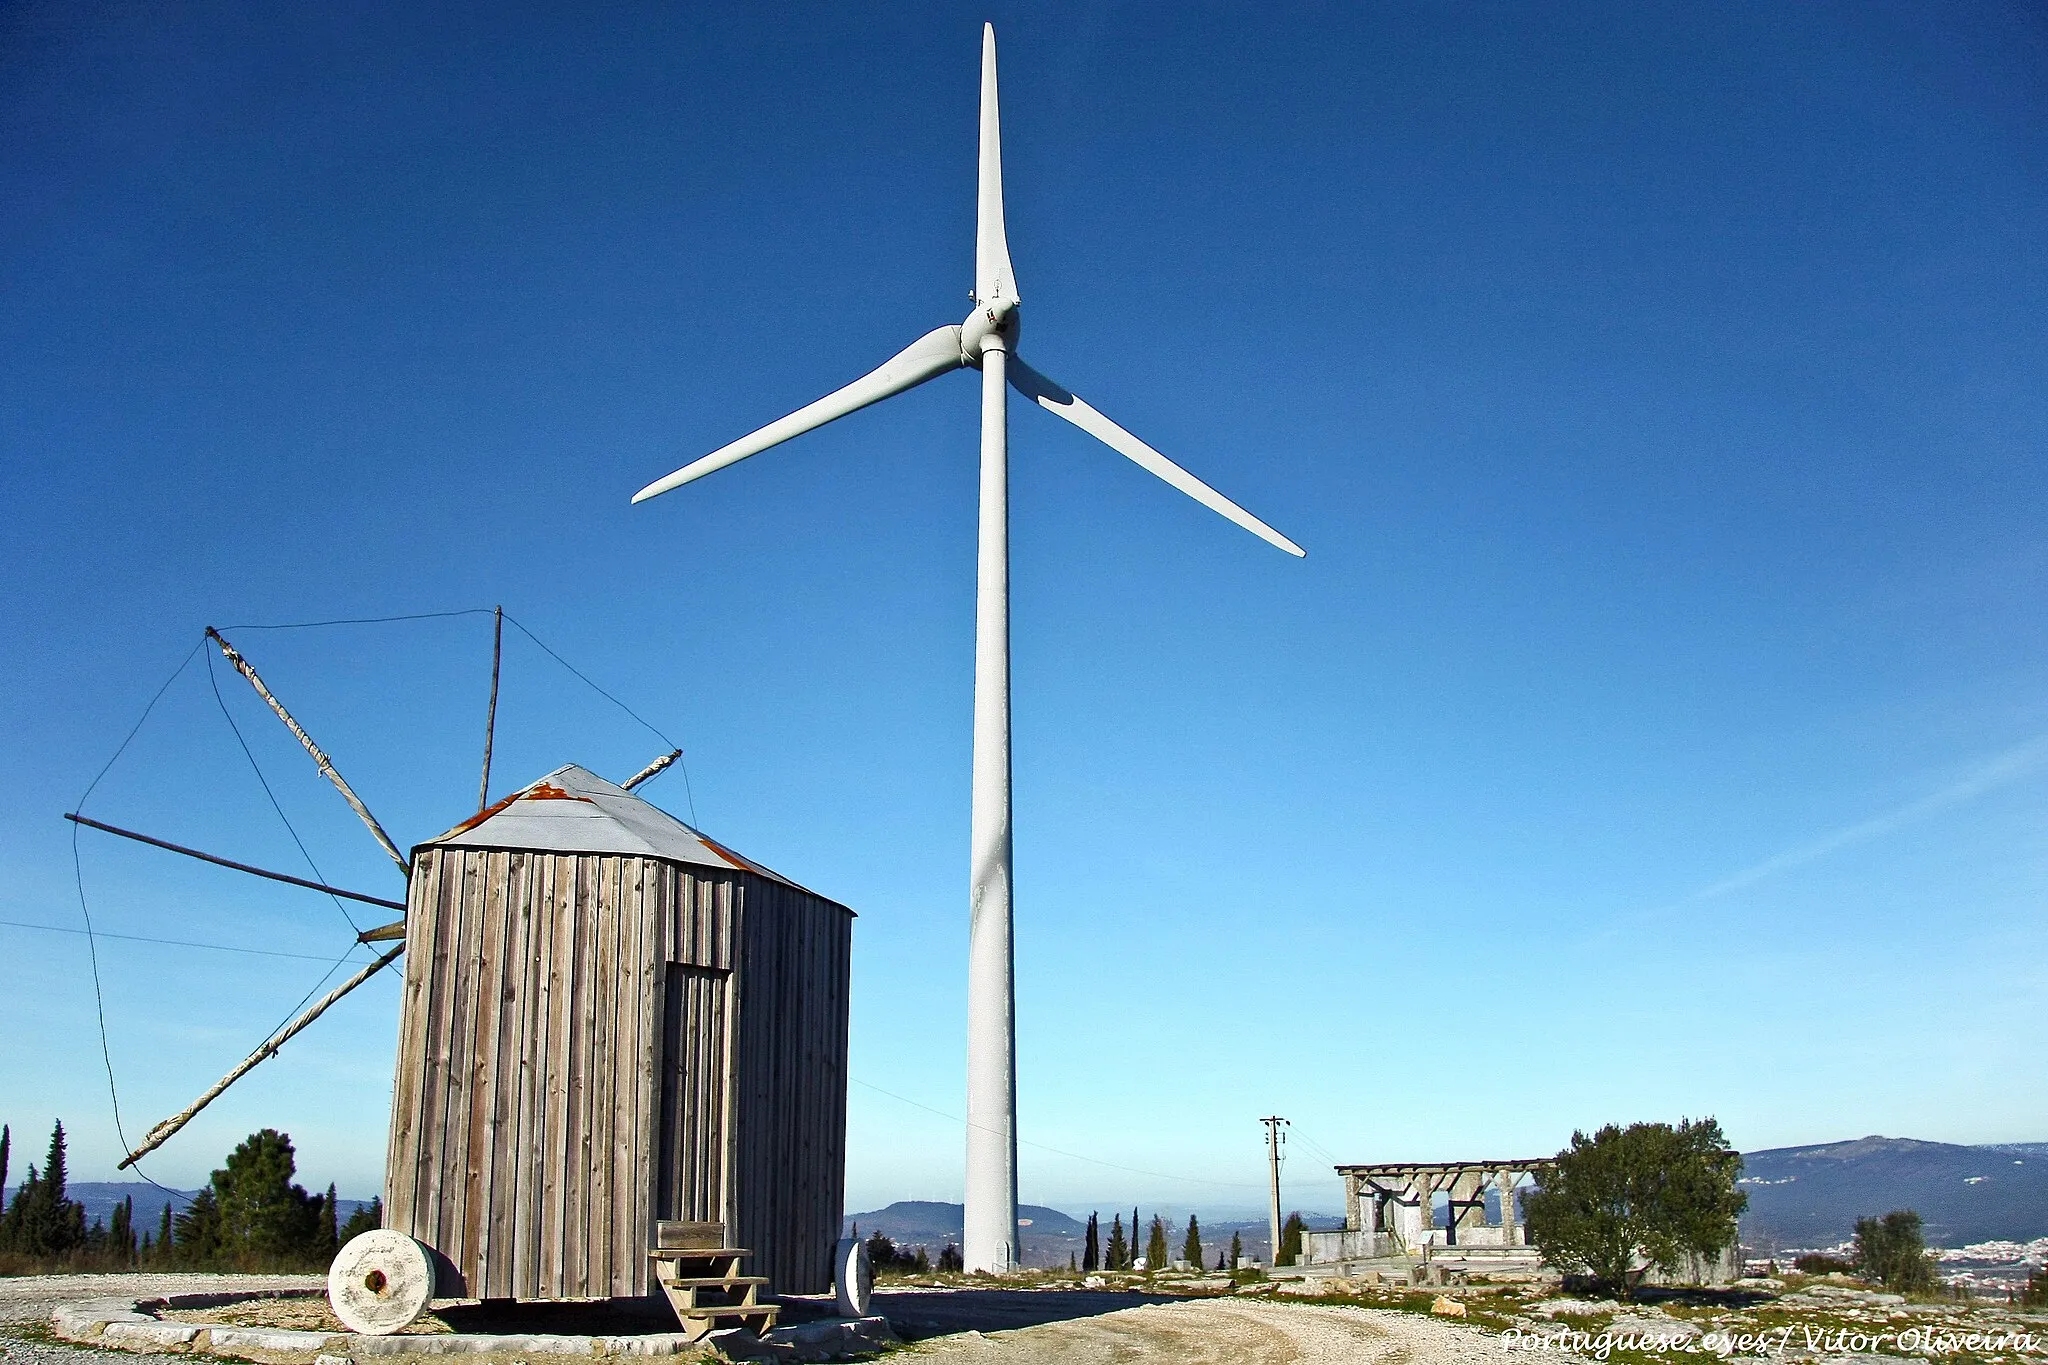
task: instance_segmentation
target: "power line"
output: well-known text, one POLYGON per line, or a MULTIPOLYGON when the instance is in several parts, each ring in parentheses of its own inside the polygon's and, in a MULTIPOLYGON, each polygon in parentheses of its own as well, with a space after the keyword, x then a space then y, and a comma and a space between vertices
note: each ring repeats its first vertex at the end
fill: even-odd
POLYGON ((68 934, 172 946, 178 946, 241 954, 327 962, 325 955, 311 955, 272 950, 265 950, 211 943, 125 934, 104 931, 80 929, 0 918, 0 926, 39 930, 68 934))

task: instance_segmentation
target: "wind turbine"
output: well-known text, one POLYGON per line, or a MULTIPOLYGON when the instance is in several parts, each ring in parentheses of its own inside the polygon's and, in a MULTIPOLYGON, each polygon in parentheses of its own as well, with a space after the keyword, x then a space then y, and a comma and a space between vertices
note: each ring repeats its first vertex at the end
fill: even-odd
POLYGON ((936 328, 860 379, 645 486, 632 500, 645 501, 957 368, 977 368, 983 373, 972 785, 964 1259, 966 1268, 1002 1273, 1018 1267, 1017 1182, 1011 871, 1011 786, 1006 385, 1087 432, 1190 497, 1291 555, 1305 556, 1302 548, 1016 357, 1020 302, 1004 224, 995 48, 992 24, 983 27, 974 309, 962 323, 936 328))

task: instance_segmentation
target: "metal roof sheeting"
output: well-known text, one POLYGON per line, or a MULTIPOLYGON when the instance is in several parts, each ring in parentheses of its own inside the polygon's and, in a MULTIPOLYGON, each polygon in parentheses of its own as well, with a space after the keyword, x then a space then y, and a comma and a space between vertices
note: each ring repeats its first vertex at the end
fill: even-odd
POLYGON ((716 843, 688 825, 615 784, 573 764, 559 768, 423 845, 645 856, 712 868, 738 868, 805 891, 790 880, 716 843))

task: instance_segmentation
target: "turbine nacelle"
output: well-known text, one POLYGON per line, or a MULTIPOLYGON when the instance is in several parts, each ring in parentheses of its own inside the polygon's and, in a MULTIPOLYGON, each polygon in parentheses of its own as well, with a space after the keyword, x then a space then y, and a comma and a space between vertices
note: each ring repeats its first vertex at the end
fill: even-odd
POLYGON ((963 364, 978 368, 984 351, 993 343, 1014 354, 1019 331, 1020 317, 1017 300, 998 295, 985 302, 979 302, 960 327, 960 346, 963 364))

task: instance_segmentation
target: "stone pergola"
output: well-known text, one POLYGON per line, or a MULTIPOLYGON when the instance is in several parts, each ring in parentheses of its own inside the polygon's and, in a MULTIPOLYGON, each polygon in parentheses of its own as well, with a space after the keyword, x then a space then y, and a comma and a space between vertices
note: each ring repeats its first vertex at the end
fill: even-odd
POLYGON ((1525 1245, 1514 1193, 1525 1177, 1538 1176, 1553 1165, 1552 1158, 1541 1158, 1341 1165, 1335 1168, 1345 1188, 1346 1226, 1342 1234, 1317 1234, 1315 1261, 1333 1261, 1424 1254, 1426 1248, 1505 1251, 1525 1245), (1486 1220, 1486 1191, 1490 1185, 1498 1191, 1500 1212, 1496 1222, 1486 1220), (1432 1203, 1439 1192, 1449 1195, 1445 1224, 1438 1228, 1432 1203))

